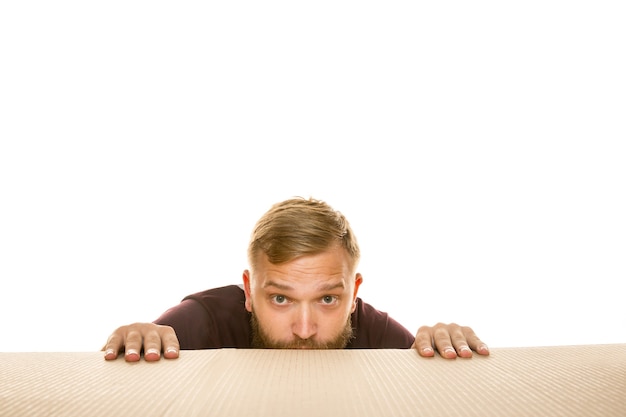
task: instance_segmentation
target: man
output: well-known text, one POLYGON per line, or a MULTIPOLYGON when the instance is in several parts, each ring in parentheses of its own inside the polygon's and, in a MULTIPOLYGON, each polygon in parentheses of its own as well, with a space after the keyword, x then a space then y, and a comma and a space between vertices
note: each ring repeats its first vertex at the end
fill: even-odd
POLYGON ((440 323, 432 327, 422 326, 415 336, 388 315, 375 309, 356 296, 363 279, 357 271, 360 253, 356 238, 346 218, 323 201, 313 199, 293 198, 276 204, 257 222, 248 247, 249 269, 243 272, 243 286, 234 285, 209 290, 187 296, 180 304, 168 310, 152 323, 137 323, 120 327, 112 333, 103 349, 107 360, 114 360, 122 350, 126 361, 139 361, 142 354, 147 361, 158 361, 162 355, 168 359, 178 358, 180 349, 241 348, 288 348, 311 349, 373 348, 413 348, 424 357, 434 356, 436 349, 444 358, 471 357, 473 350, 482 355, 489 355, 488 348, 469 327, 440 323))

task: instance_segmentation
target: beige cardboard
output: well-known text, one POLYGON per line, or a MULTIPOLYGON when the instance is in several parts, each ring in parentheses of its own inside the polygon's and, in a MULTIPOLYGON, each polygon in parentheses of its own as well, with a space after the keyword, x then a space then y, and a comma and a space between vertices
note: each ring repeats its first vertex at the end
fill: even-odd
POLYGON ((141 362, 105 361, 102 352, 74 353, 0 353, 0 416, 7 416, 267 416, 277 417, 340 416, 587 416, 626 416, 626 344, 493 349, 490 357, 475 356, 471 359, 420 358, 413 350, 349 350, 315 351, 225 349, 221 350, 183 351, 177 360, 162 360, 156 363, 141 362))

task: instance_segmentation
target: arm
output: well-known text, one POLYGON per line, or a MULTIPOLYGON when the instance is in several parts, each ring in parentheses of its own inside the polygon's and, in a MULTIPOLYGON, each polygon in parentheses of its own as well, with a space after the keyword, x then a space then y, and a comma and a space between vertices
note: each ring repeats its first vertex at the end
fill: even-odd
POLYGON ((114 360, 120 352, 124 352, 126 361, 139 361, 143 350, 146 361, 155 361, 160 359, 161 354, 168 359, 178 358, 180 350, 232 347, 250 347, 250 337, 249 314, 244 307, 245 298, 242 288, 233 285, 204 291, 187 296, 177 305, 169 309, 152 323, 138 323, 118 328, 109 338, 104 348, 106 360, 114 360))
POLYGON ((110 360, 116 359, 120 353, 124 353, 124 357, 129 363, 140 360, 143 347, 144 358, 148 361, 158 361, 162 355, 167 359, 176 359, 180 350, 191 349, 205 349, 222 347, 219 340, 214 340, 219 332, 212 317, 203 306, 195 300, 187 298, 177 305, 167 310, 158 318, 151 323, 136 323, 118 328, 112 333, 103 349, 105 353, 105 359, 110 360))
POLYGON ((136 323, 120 327, 112 333, 103 349, 105 353, 105 360, 115 360, 122 351, 126 361, 131 362, 140 361, 142 350, 146 361, 158 361, 162 355, 167 359, 173 359, 178 358, 180 349, 187 349, 202 348, 197 339, 206 337, 206 313, 198 303, 192 300, 183 300, 180 304, 167 310, 156 320, 152 323, 136 323))

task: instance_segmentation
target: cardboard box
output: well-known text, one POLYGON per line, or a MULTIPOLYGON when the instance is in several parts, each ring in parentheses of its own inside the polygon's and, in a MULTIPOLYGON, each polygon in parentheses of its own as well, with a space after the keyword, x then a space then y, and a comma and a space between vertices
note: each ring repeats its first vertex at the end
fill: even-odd
POLYGON ((183 351, 179 359, 129 363, 121 359, 109 362, 103 360, 103 352, 67 353, 0 353, 0 416, 24 416, 270 416, 274 417, 343 416, 482 416, 626 416, 626 344, 550 347, 492 349, 492 356, 450 360, 439 357, 425 359, 412 350, 241 350, 235 349, 183 351))

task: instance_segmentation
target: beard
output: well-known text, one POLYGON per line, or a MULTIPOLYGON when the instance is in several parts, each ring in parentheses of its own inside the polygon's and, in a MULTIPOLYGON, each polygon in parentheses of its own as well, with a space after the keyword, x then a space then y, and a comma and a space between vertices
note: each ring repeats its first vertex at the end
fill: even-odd
POLYGON ((303 339, 296 336, 294 340, 286 342, 278 341, 273 339, 263 330, 253 308, 250 320, 252 331, 252 347, 259 349, 265 348, 270 349, 342 349, 346 347, 348 343, 353 337, 353 331, 351 321, 351 316, 350 314, 344 326, 338 335, 334 338, 328 341, 322 342, 310 339, 303 339))

